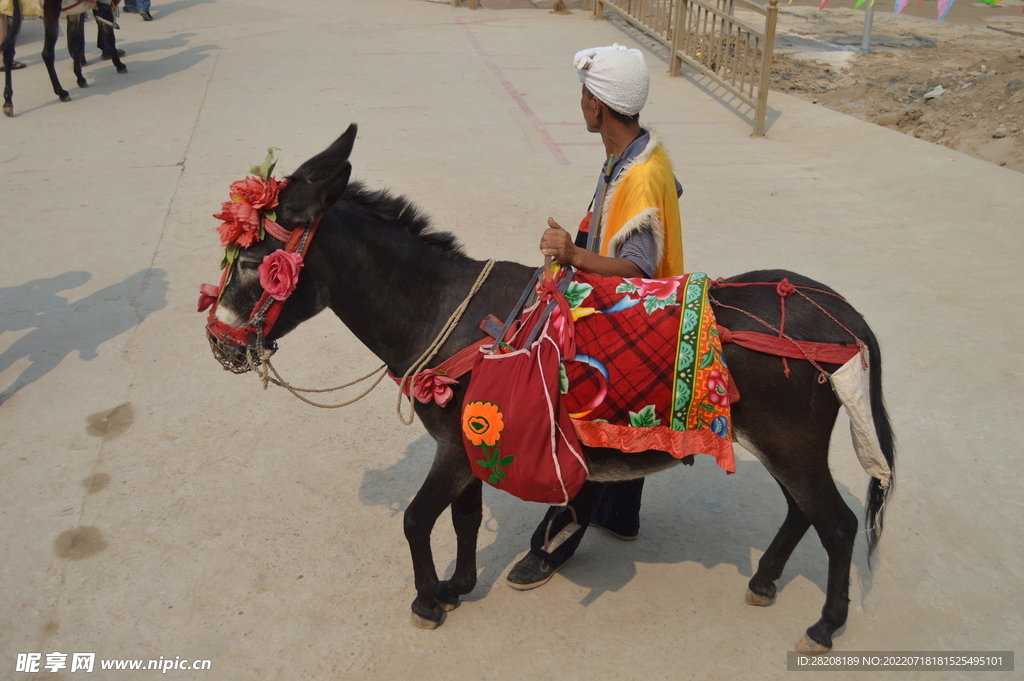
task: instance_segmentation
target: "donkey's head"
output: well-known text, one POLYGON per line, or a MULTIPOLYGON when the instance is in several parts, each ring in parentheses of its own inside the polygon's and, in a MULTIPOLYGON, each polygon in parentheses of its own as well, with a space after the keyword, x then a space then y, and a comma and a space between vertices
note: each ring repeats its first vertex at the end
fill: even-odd
POLYGON ((251 360, 275 348, 274 341, 323 309, 327 303, 327 295, 322 280, 327 263, 317 250, 311 228, 341 197, 349 183, 351 168, 348 159, 358 130, 353 123, 329 148, 302 164, 288 179, 288 183, 280 191, 274 222, 267 222, 266 210, 262 212, 265 236, 240 249, 234 262, 229 265, 207 331, 216 357, 230 370, 241 373, 251 368, 251 360))

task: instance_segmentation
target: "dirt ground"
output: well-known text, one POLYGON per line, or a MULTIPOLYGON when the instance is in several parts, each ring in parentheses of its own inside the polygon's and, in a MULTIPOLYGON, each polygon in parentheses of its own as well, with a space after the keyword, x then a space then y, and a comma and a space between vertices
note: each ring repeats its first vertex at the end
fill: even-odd
POLYGON ((919 7, 911 0, 907 12, 894 21, 891 6, 875 8, 870 52, 859 51, 865 18, 864 10, 852 11, 852 0, 847 4, 833 2, 823 11, 807 6, 789 5, 780 8, 778 30, 779 39, 774 60, 772 88, 848 114, 1024 173, 1024 17, 1019 0, 1005 0, 997 6, 963 2, 955 4, 943 24, 936 23, 934 0, 919 7), (850 44, 851 50, 832 49, 850 44))

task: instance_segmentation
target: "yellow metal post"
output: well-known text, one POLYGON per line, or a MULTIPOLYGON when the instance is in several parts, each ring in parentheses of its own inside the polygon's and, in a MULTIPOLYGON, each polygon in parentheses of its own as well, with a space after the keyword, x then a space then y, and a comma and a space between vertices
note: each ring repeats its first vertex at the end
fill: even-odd
POLYGON ((771 81, 772 59, 774 44, 774 38, 777 19, 777 6, 778 0, 770 0, 763 52, 761 75, 754 126, 754 136, 764 136, 764 131, 767 108, 768 93, 771 81))

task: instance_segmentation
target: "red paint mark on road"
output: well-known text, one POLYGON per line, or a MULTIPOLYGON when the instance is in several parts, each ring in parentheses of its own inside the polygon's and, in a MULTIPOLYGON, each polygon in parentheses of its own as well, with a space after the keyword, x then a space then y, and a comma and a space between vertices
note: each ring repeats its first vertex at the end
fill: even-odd
POLYGON ((519 107, 523 113, 537 131, 557 162, 561 165, 571 165, 571 163, 547 130, 545 126, 538 118, 515 87, 505 76, 501 69, 484 49, 461 17, 457 21, 462 27, 468 40, 478 55, 498 80, 511 98, 519 107))

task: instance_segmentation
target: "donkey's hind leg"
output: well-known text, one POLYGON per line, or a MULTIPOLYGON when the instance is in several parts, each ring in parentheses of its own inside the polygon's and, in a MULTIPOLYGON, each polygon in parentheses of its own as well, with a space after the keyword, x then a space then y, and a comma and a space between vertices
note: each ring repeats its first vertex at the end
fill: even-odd
POLYGON ((779 483, 788 504, 787 517, 772 542, 759 561, 757 570, 749 582, 745 602, 751 605, 768 606, 774 602, 776 595, 776 580, 780 578, 788 559, 810 526, 810 522, 797 505, 790 494, 783 485, 779 483))
POLYGON ((85 36, 83 14, 67 16, 67 37, 68 49, 73 62, 73 69, 77 84, 81 89, 89 86, 82 72, 82 67, 85 63, 85 36))
MULTIPOLYGON (((832 646, 832 636, 847 620, 849 605, 849 586, 852 557, 858 524, 856 516, 843 500, 836 487, 825 459, 819 459, 820 463, 804 461, 805 469, 789 469, 776 477, 789 493, 797 509, 814 528, 828 555, 828 575, 825 602, 820 620, 806 630, 806 634, 797 644, 797 651, 812 653, 829 651, 832 646)), ((792 507, 790 514, 773 543, 776 550, 766 563, 764 575, 760 569, 750 582, 757 588, 770 581, 769 577, 776 572, 781 573, 787 548, 790 553, 796 544, 795 535, 803 523, 792 507)))
POLYGON ((463 491, 451 505, 452 520, 457 539, 457 548, 456 567, 451 579, 439 583, 437 601, 445 611, 454 610, 458 605, 460 596, 470 593, 476 585, 477 578, 476 563, 476 554, 479 529, 482 519, 482 484, 480 480, 474 480, 463 491))
POLYGON ((106 53, 110 55, 113 63, 116 69, 119 74, 124 74, 128 72, 127 67, 121 62, 116 44, 115 32, 113 27, 114 21, 114 16, 111 4, 97 3, 93 11, 101 38, 100 42, 105 46, 106 53))
MULTIPOLYGON (((59 36, 60 2, 45 2, 44 7, 44 47, 41 55, 51 81, 54 92, 62 102, 71 101, 69 93, 63 89, 56 72, 55 65, 55 53, 56 43, 59 36)), ((69 42, 71 40, 69 27, 69 42)))

